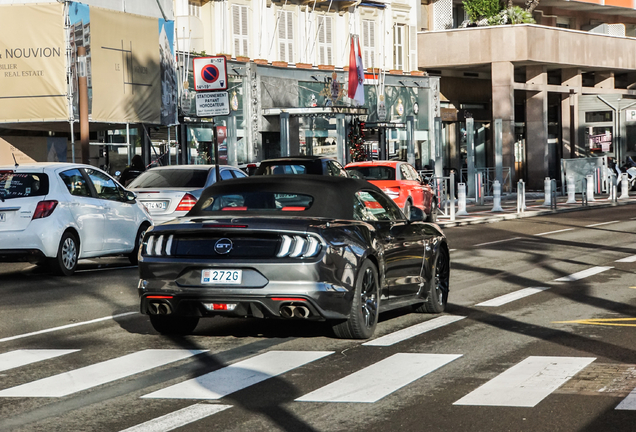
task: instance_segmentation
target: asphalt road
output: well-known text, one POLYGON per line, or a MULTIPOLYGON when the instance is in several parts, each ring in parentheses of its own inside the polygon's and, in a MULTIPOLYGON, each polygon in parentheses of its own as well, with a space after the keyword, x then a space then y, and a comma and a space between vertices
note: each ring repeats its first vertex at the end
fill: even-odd
POLYGON ((326 325, 294 321, 215 319, 201 321, 194 335, 182 338, 159 336, 137 311, 137 270, 124 259, 112 258, 80 262, 80 272, 69 278, 53 276, 33 265, 0 264, 0 430, 39 431, 164 431, 168 430, 225 431, 623 431, 635 430, 636 389, 636 214, 634 205, 620 207, 445 229, 452 250, 451 290, 447 312, 438 316, 396 311, 383 315, 373 340, 366 342, 335 339, 326 325))

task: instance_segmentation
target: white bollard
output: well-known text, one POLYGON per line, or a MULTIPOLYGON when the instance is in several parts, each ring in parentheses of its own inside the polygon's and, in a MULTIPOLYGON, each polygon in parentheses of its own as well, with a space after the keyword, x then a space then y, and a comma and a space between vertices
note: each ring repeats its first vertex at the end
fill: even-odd
POLYGON ((587 182, 587 190, 585 191, 587 196, 587 201, 589 202, 593 202, 595 201, 594 196, 595 190, 594 179, 594 175, 588 175, 586 176, 587 182))
POLYGON ((525 184, 523 180, 519 180, 518 182, 517 191, 517 213, 521 213, 525 211, 526 210, 525 201, 525 184))
POLYGON ((622 172, 620 182, 621 180, 621 194, 619 198, 620 199, 625 199, 629 198, 629 184, 628 175, 627 173, 623 173, 622 172))
POLYGON ((553 206, 552 205, 551 196, 551 180, 549 177, 545 177, 544 182, 544 204, 541 206, 549 207, 553 206))
POLYGON ((503 212, 503 210, 501 206, 501 186, 498 180, 495 180, 493 184, 493 207, 491 211, 494 212, 503 212))
POLYGON ((568 199, 565 204, 575 204, 576 202, 576 185, 574 177, 570 176, 571 177, 567 177, 567 187, 568 199))
POLYGON ((464 183, 458 183, 458 210, 456 214, 457 216, 461 216, 468 215, 468 213, 466 210, 466 184, 464 183))

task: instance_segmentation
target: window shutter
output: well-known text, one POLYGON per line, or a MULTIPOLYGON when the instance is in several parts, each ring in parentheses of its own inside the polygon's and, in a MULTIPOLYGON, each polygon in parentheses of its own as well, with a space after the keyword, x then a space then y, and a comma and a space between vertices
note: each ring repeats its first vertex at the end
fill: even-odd
POLYGON ((416 26, 409 26, 410 37, 409 40, 410 64, 410 71, 418 70, 417 57, 417 44, 416 40, 417 36, 416 31, 416 26))
POLYGON ((326 24, 325 28, 326 34, 325 40, 327 45, 327 63, 325 64, 331 65, 333 64, 332 57, 332 21, 331 17, 326 17, 325 20, 326 20, 326 24))

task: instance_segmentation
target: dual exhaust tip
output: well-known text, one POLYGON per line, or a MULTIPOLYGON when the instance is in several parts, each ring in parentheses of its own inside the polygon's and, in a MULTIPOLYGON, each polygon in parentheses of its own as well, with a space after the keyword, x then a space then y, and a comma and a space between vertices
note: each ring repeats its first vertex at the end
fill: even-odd
POLYGON ((305 306, 283 305, 280 309, 280 316, 287 319, 296 318, 300 319, 304 319, 308 318, 311 314, 310 310, 305 306))
POLYGON ((172 311, 171 307, 168 303, 160 302, 152 302, 148 304, 148 312, 152 315, 167 315, 172 313, 172 311))

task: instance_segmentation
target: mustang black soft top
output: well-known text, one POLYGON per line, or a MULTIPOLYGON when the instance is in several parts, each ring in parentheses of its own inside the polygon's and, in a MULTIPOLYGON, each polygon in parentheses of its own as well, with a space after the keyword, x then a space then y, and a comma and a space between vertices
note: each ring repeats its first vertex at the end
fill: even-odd
MULTIPOLYGON (((259 176, 221 181, 205 189, 197 203, 186 216, 208 216, 212 213, 221 214, 228 217, 233 211, 213 212, 202 210, 203 205, 209 197, 213 197, 221 195, 251 192, 267 192, 285 194, 299 194, 312 196, 314 200, 310 208, 301 212, 286 212, 290 216, 300 216, 350 220, 353 220, 353 199, 356 192, 362 190, 369 190, 383 193, 378 187, 364 180, 342 177, 318 175, 274 175, 270 176, 259 176)), ((265 214, 261 211, 240 211, 240 215, 253 214, 265 214)))

